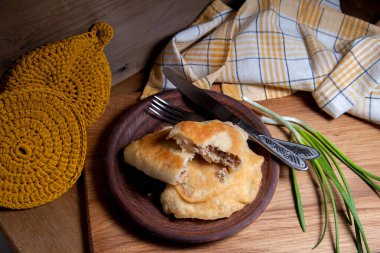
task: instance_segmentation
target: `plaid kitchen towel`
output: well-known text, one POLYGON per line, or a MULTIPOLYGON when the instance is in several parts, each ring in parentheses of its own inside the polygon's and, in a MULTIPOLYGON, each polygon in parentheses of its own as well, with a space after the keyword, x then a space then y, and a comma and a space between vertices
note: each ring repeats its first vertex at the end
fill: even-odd
POLYGON ((254 100, 261 100, 285 96, 299 90, 310 91, 321 108, 335 118, 346 112, 353 114, 373 122, 380 123, 380 28, 359 19, 342 14, 336 1, 328 0, 321 1, 303 0, 248 0, 237 10, 232 9, 220 0, 216 0, 209 5, 193 24, 173 37, 157 59, 142 97, 146 97, 162 90, 175 88, 163 75, 162 68, 168 66, 199 87, 208 89, 214 83, 221 83, 223 93, 239 100, 244 96, 254 100))

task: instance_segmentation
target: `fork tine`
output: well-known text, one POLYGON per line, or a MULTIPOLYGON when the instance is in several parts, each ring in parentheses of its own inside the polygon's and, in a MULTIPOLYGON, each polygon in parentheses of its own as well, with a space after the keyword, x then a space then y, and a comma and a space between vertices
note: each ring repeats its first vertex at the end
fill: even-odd
POLYGON ((187 114, 188 112, 177 107, 173 106, 169 103, 166 101, 155 95, 153 96, 156 100, 153 99, 153 101, 154 101, 158 104, 162 104, 167 107, 165 108, 169 108, 179 113, 183 114, 187 114))
POLYGON ((152 108, 151 107, 147 108, 150 110, 147 112, 152 112, 150 113, 155 114, 153 116, 158 118, 169 123, 173 125, 177 124, 177 122, 176 121, 165 117, 161 115, 162 114, 152 108))
POLYGON ((160 98, 157 96, 153 96, 153 98, 151 101, 150 106, 153 106, 157 109, 155 110, 161 112, 161 114, 165 113, 169 118, 171 114, 173 116, 170 118, 177 117, 176 121, 182 121, 186 120, 197 121, 203 121, 207 119, 195 113, 184 110, 173 105, 160 98))
POLYGON ((170 111, 166 111, 165 108, 161 108, 154 104, 150 104, 150 107, 152 107, 157 111, 163 115, 163 116, 168 117, 177 121, 183 121, 184 119, 183 115, 178 115, 174 114, 170 111))
POLYGON ((184 113, 181 113, 177 111, 179 110, 171 109, 173 108, 166 105, 167 104, 162 104, 161 102, 154 99, 153 99, 151 103, 151 105, 159 108, 162 110, 164 110, 171 114, 182 118, 184 117, 184 113))
POLYGON ((158 112, 152 108, 151 107, 147 108, 150 110, 147 112, 152 112, 150 113, 155 114, 153 116, 158 118, 169 123, 173 125, 175 125, 177 122, 168 118, 164 117, 158 112))
POLYGON ((162 119, 169 122, 170 123, 175 124, 179 122, 184 120, 184 118, 180 116, 176 115, 173 115, 173 114, 162 109, 154 104, 150 104, 149 107, 150 110, 157 116, 158 116, 162 119))

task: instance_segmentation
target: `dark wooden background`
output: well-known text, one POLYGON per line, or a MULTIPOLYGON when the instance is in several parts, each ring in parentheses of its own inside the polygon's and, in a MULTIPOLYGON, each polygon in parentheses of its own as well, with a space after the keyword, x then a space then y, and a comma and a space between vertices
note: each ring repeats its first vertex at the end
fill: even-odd
POLYGON ((144 68, 150 60, 154 58, 156 52, 163 47, 168 38, 192 22, 211 1, 207 0, 193 0, 189 1, 183 0, 142 0, 138 1, 132 0, 106 0, 39 0, 35 1, 29 0, 0 0, 0 75, 20 56, 32 49, 50 42, 56 41, 88 30, 92 24, 101 21, 107 22, 114 27, 114 37, 106 48, 106 54, 110 62, 113 75, 113 83, 117 83, 144 68))
MULTIPOLYGON (((114 28, 115 36, 106 48, 106 54, 110 62, 113 75, 113 84, 117 83, 136 73, 149 65, 171 36, 191 23, 212 0, 128 0, 83 0, 79 1, 75 0, 0 0, 0 77, 7 68, 21 55, 39 46, 87 31, 92 24, 101 21, 109 22, 114 28)), ((380 19, 380 0, 342 0, 342 8, 344 12, 361 18, 374 23, 380 19)), ((234 3, 241 4, 241 0, 228 0, 227 3, 234 3)))

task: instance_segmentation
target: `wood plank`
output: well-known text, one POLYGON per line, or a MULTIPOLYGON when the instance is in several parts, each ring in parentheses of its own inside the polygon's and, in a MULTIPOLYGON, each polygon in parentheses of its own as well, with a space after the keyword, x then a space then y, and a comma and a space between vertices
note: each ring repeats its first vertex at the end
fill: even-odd
POLYGON ((380 5, 378 0, 363 0, 359 1, 353 0, 341 0, 341 8, 343 13, 350 15, 374 24, 379 21, 380 21, 380 5))
MULTIPOLYGON (((42 0, 38 1, 15 0, 11 1, 0 1, 0 14, 2 18, 0 24, 0 77, 10 65, 21 55, 35 48, 45 44, 87 31, 92 24, 101 21, 109 22, 114 28, 115 36, 106 48, 105 52, 110 62, 113 76, 113 83, 116 84, 151 64, 157 54, 163 47, 171 36, 192 22, 212 0, 195 0, 191 1, 181 0, 166 0, 156 1, 152 0, 140 1, 135 0, 131 1, 115 0, 117 1, 89 0, 80 1, 70 0, 60 0, 56 1, 42 0)), ((380 7, 375 0, 356 1, 352 0, 341 0, 343 12, 374 23, 380 19, 380 7)), ((242 0, 225 0, 229 4, 240 4, 242 0)))
POLYGON ((119 82, 148 66, 163 47, 169 37, 185 27, 194 20, 212 0, 195 0, 191 1, 181 0, 164 0, 128 1, 118 0, 114 1, 92 0, 77 1, 73 0, 61 0, 55 1, 43 0, 37 1, 15 0, 13 1, 0 1, 0 14, 1 18, 0 27, 0 76, 21 55, 39 46, 87 31, 92 24, 101 21, 107 22, 113 26, 115 36, 107 46, 105 52, 110 62, 114 84, 119 82))
POLYGON ((78 182, 70 190, 54 201, 45 205, 31 209, 21 210, 14 210, 0 209, 0 228, 5 234, 10 241, 11 246, 14 252, 30 253, 57 252, 78 253, 87 252, 89 248, 88 239, 86 214, 83 176, 81 176, 78 182))
MULTIPOLYGON (((323 217, 320 204, 322 200, 318 193, 313 173, 303 172, 297 173, 304 205, 307 225, 307 232, 303 233, 300 228, 295 210, 290 181, 289 171, 285 166, 281 171, 279 184, 274 197, 268 208, 259 219, 242 231, 227 239, 207 244, 191 245, 179 245, 175 243, 165 242, 148 234, 134 225, 117 205, 107 187, 102 156, 103 151, 102 146, 106 141, 111 125, 124 110, 138 101, 139 93, 129 94, 121 92, 123 88, 116 85, 113 89, 111 101, 103 117, 89 130, 89 151, 86 166, 86 182, 88 202, 90 235, 94 252, 149 252, 153 251, 166 252, 181 252, 193 250, 212 252, 221 252, 227 249, 231 251, 248 252, 330 252, 334 249, 333 242, 333 225, 331 216, 327 235, 322 243, 317 249, 311 250, 320 235, 323 217)), ((380 127, 353 117, 345 115, 333 121, 317 107, 309 93, 298 93, 289 97, 260 102, 280 114, 295 116, 309 123, 326 135, 351 158, 360 165, 378 175, 380 174, 378 155, 380 151, 380 127)), ((344 169, 354 196, 360 217, 364 227, 370 247, 373 252, 380 252, 380 242, 378 238, 380 231, 380 207, 379 196, 372 191, 351 172, 344 169)), ((343 222, 343 215, 340 211, 339 219, 341 252, 354 252, 355 248, 352 238, 352 229, 343 222)), ((269 127, 275 137, 285 138, 284 133, 276 127, 269 127)), ((341 210, 343 202, 338 201, 341 210)), ((128 86, 127 80, 122 86, 128 86)))

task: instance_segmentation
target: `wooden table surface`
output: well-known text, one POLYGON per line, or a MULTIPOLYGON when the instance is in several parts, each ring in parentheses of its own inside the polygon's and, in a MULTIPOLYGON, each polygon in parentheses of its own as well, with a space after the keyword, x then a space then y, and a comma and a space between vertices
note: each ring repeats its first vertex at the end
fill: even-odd
MULTIPOLYGON (((212 243, 195 245, 182 245, 175 243, 165 242, 150 235, 143 230, 135 226, 125 213, 117 205, 108 189, 102 160, 104 152, 104 143, 113 124, 121 113, 130 106, 138 101, 140 93, 132 92, 138 78, 128 81, 113 88, 111 101, 104 115, 88 132, 89 146, 85 174, 88 207, 90 235, 93 252, 99 252, 186 251, 191 250, 208 251, 223 251, 227 249, 242 252, 311 252, 314 245, 321 231, 323 218, 320 193, 316 186, 314 174, 310 172, 297 172, 304 206, 307 226, 307 232, 303 233, 300 228, 294 206, 288 167, 282 166, 279 183, 274 197, 266 211, 255 222, 239 233, 229 238, 212 243)), ((380 175, 378 154, 380 154, 380 127, 353 117, 345 115, 333 121, 317 107, 309 93, 300 93, 284 98, 261 102, 264 105, 283 115, 295 116, 309 123, 326 135, 354 161, 360 165, 376 174, 380 175)), ((380 252, 380 241, 377 237, 380 233, 380 206, 379 195, 375 193, 355 175, 346 168, 344 170, 356 201, 358 212, 364 227, 370 247, 373 252, 380 252)), ((352 229, 344 223, 341 210, 339 220, 341 252, 355 252, 355 248, 352 238, 352 229)), ((334 248, 333 243, 333 221, 331 212, 330 225, 324 241, 314 252, 332 252, 334 248)), ((285 138, 285 134, 276 127, 269 127, 275 137, 285 138)), ((340 211, 342 206, 342 201, 338 201, 340 211)))
MULTIPOLYGON (((267 209, 258 220, 239 233, 227 239, 202 245, 180 245, 162 241, 149 235, 134 225, 116 204, 108 190, 102 160, 102 149, 111 125, 123 111, 138 101, 140 93, 136 92, 146 80, 143 74, 137 74, 113 87, 110 102, 105 113, 100 119, 88 132, 88 150, 85 168, 85 174, 74 187, 54 202, 40 207, 21 211, 0 210, 0 227, 10 239, 15 252, 136 252, 157 250, 162 251, 186 251, 190 250, 223 252, 227 248, 233 250, 255 252, 310 252, 320 233, 323 217, 318 190, 313 180, 313 173, 297 172, 304 204, 307 227, 307 232, 303 233, 300 228, 294 206, 288 168, 282 167, 279 183, 273 199, 267 209)), ((378 157, 380 150, 380 126, 346 115, 334 120, 318 109, 310 94, 299 93, 292 96, 260 102, 264 105, 281 114, 295 116, 308 122, 327 136, 358 164, 380 176, 380 165, 378 157)), ((379 195, 374 192, 351 172, 345 169, 370 246, 373 252, 380 252, 380 241, 377 237, 380 233, 380 206, 379 195)), ((342 252, 355 252, 351 230, 340 217, 340 239, 342 252)), ((331 222, 329 231, 321 245, 314 252, 333 252, 333 227, 331 222)), ((276 127, 270 126, 270 131, 275 137, 286 138, 285 134, 276 127)))

